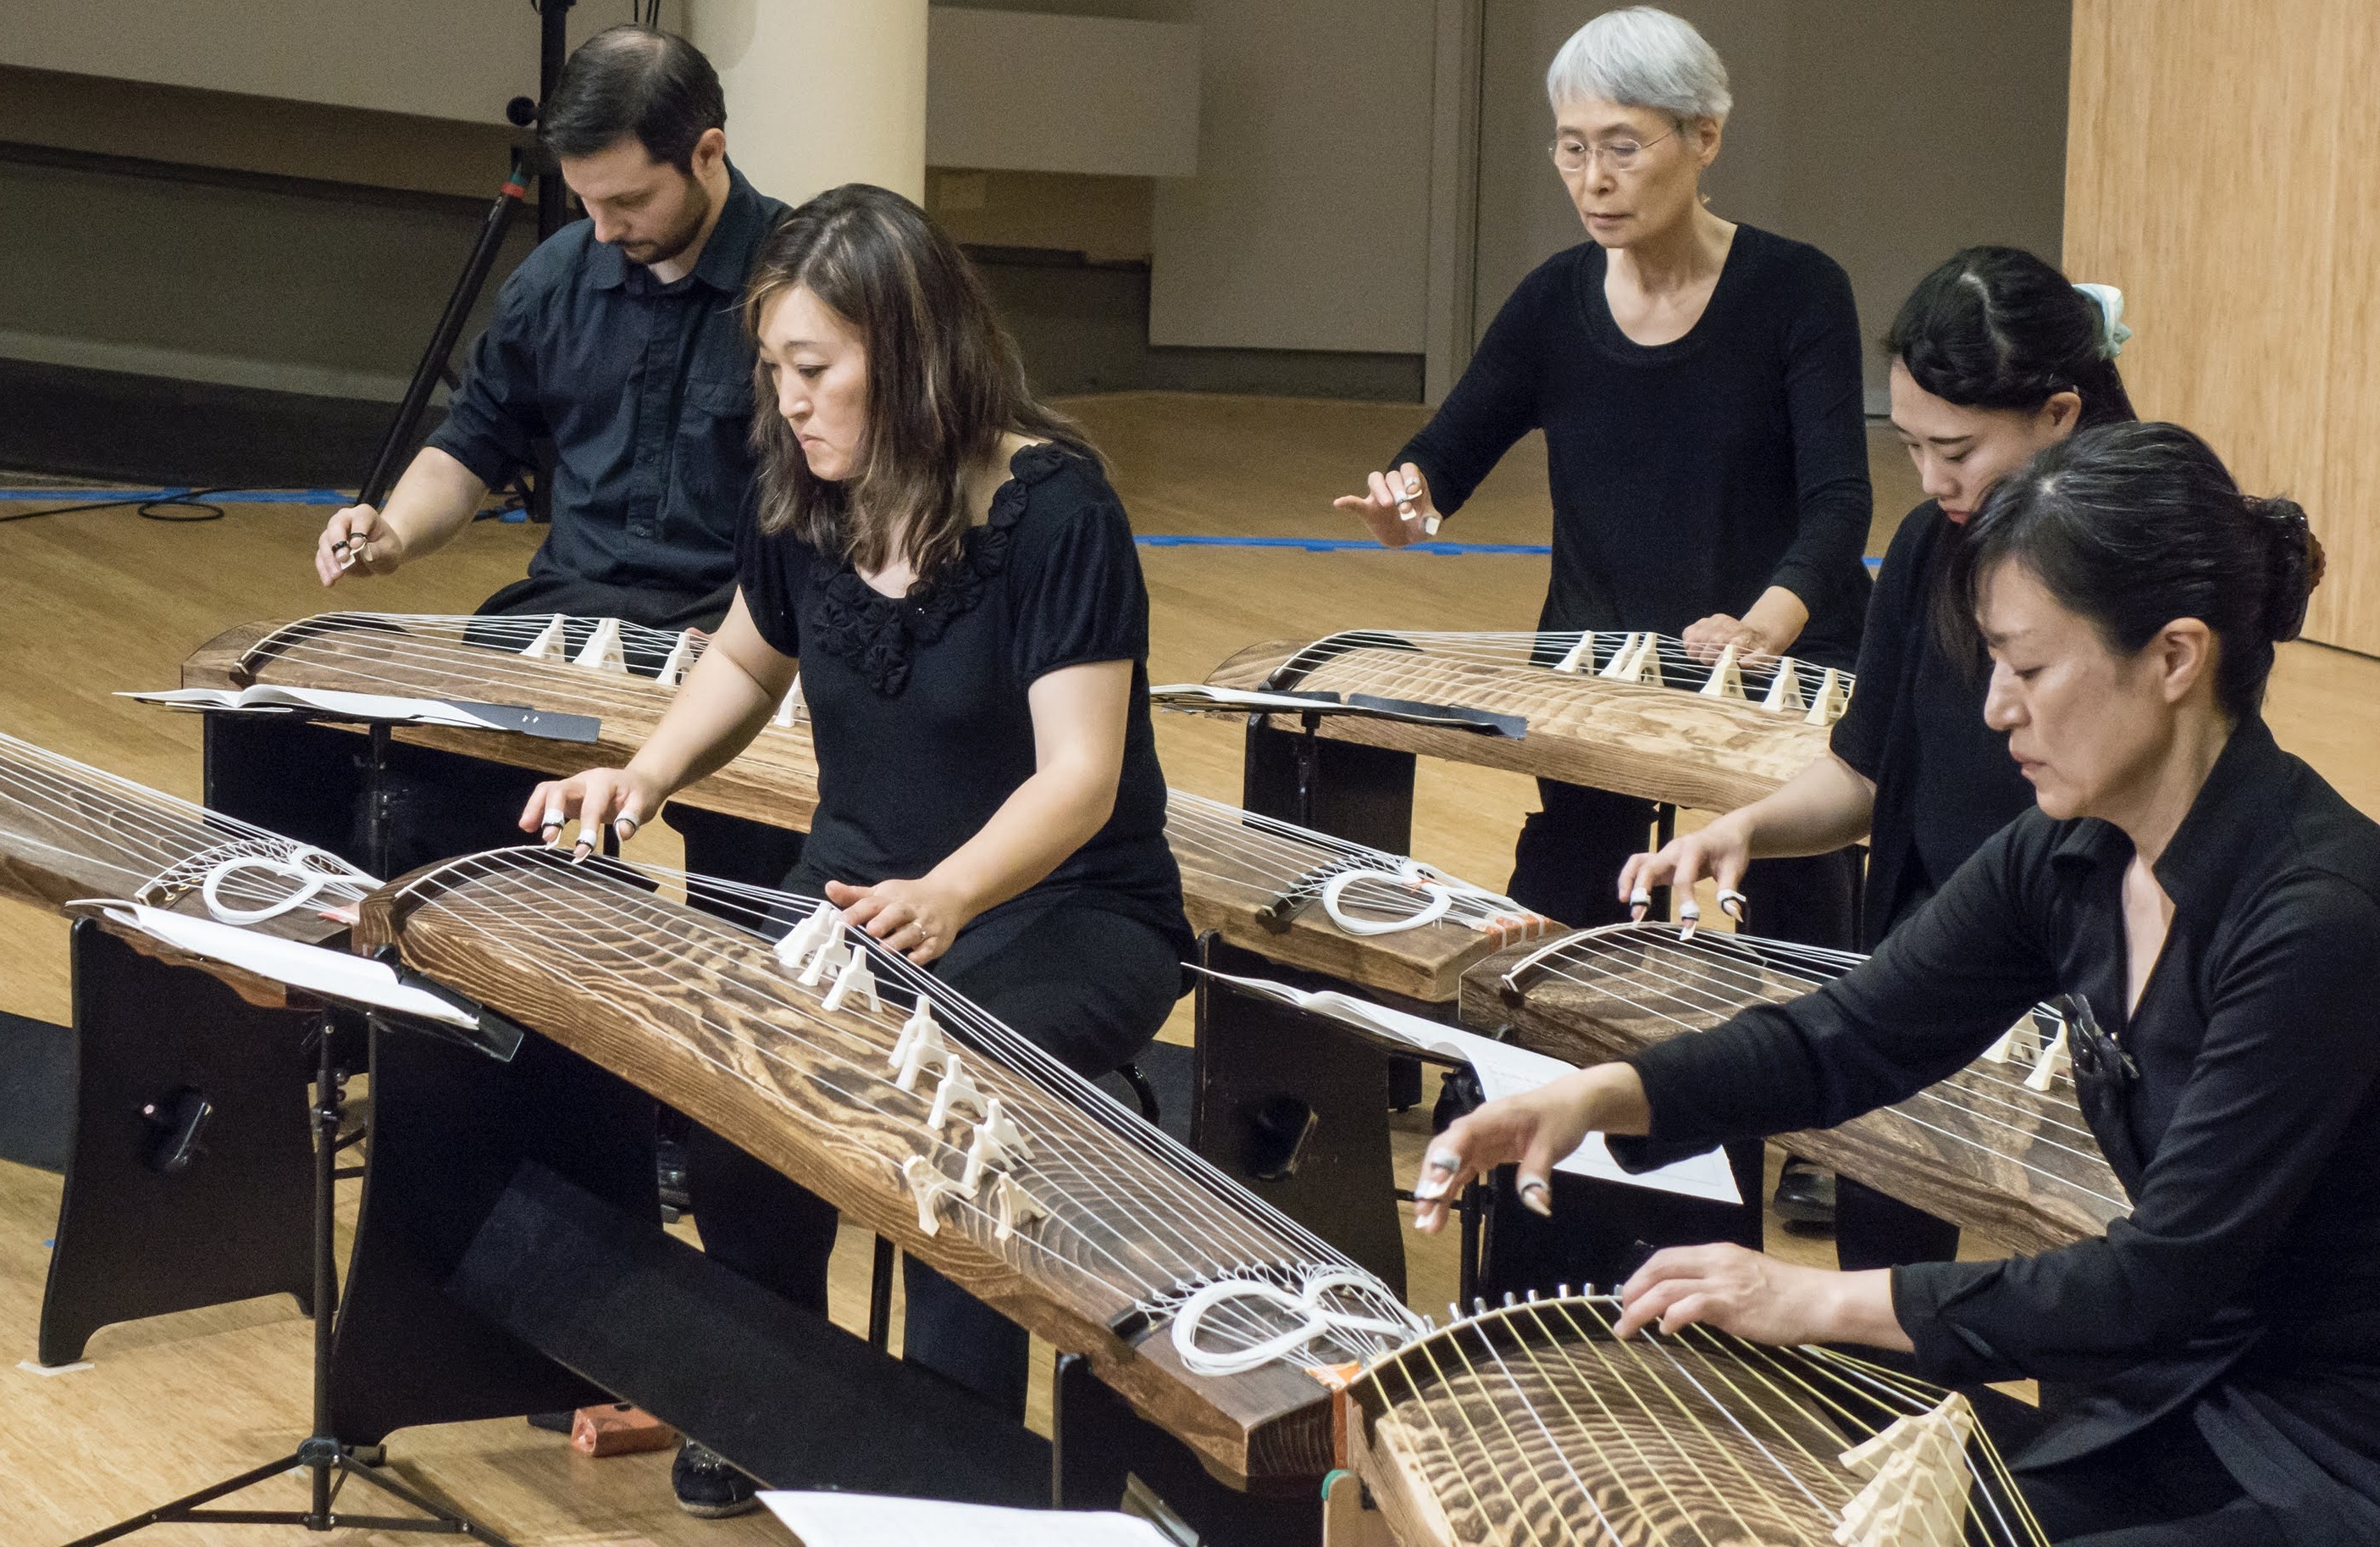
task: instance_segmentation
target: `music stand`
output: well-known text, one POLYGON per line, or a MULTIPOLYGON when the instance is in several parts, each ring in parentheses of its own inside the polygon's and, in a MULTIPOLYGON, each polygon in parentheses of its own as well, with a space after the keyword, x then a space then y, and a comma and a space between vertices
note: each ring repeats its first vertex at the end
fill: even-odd
POLYGON ((326 1008, 314 1026, 316 1073, 311 1115, 316 1129, 312 1255, 313 1279, 314 1368, 311 1434, 290 1454, 77 1540, 67 1547, 95 1547, 153 1525, 167 1523, 209 1523, 299 1526, 315 1532, 346 1529, 388 1532, 468 1536, 491 1547, 513 1547, 512 1543, 468 1517, 453 1512, 362 1460, 332 1431, 329 1408, 335 1313, 340 1291, 334 1258, 334 1192, 336 1159, 345 1115, 344 1078, 333 1054, 333 1029, 340 1012, 326 1008), (217 1500, 301 1467, 311 1472, 311 1503, 306 1510, 246 1510, 206 1507, 217 1500), (337 1492, 351 1478, 424 1513, 417 1517, 348 1515, 333 1509, 337 1492))

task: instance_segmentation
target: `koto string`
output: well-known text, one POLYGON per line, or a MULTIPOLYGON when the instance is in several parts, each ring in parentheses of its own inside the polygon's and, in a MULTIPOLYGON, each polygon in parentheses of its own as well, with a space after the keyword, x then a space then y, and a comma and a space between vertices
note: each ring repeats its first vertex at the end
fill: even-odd
MULTIPOLYGON (((1054 1134, 1045 1132, 1043 1136, 1054 1152, 1063 1152, 1064 1148, 1054 1134)), ((535 850, 525 850, 501 851, 502 854, 509 856, 532 856, 549 853, 551 851, 535 850)), ((601 970, 610 971, 615 976, 619 976, 625 979, 625 975, 619 972, 605 963, 594 962, 590 960, 589 965, 594 967, 601 970)), ((880 1059, 883 1052, 882 1047, 866 1047, 864 1053, 872 1059, 880 1059)), ((804 1007, 794 1003, 780 1001, 785 1004, 787 1008, 793 1009, 798 1014, 804 1014, 804 1007)), ((852 1098, 859 1104, 868 1107, 871 1110, 880 1110, 874 1107, 872 1103, 856 1096, 852 1098)), ((1259 1241, 1256 1243, 1269 1251, 1280 1243, 1259 1241)), ((634 895, 634 898, 640 903, 650 901, 646 894, 638 892, 634 895)), ((736 1036, 729 1029, 730 1040, 742 1042, 746 1040, 736 1036)), ((728 1071, 735 1074, 737 1078, 746 1078, 747 1083, 757 1083, 749 1081, 748 1077, 742 1076, 739 1071, 728 1071)), ((751 986, 748 982, 740 985, 751 992, 751 986)), ((948 992, 946 987, 943 992, 945 1000, 949 999, 948 992)), ((772 996, 766 993, 760 993, 757 996, 767 998, 772 996)), ((944 1147, 955 1152, 956 1146, 946 1146, 944 1147)), ((697 991, 703 993, 708 997, 718 997, 708 994, 707 991, 697 991)), ((584 953, 573 952, 574 956, 583 956, 584 953)), ((458 911, 449 905, 449 912, 458 911)), ((889 1081, 882 1081, 880 1076, 879 1083, 889 1083, 889 1081)), ((441 898, 440 903, 444 904, 446 899, 441 898)), ((940 1136, 936 1135, 937 1140, 940 1143, 940 1136)), ((1098 1247, 1099 1243, 1093 1242, 1093 1246, 1098 1247)), ((795 1038, 798 1041, 807 1040, 795 1038)), ((1141 1200, 1145 1204, 1147 1200, 1141 1200)), ((1099 1249, 1104 1250, 1104 1247, 1099 1249)))
MULTIPOLYGON (((1690 1325, 1673 1339, 1650 1334, 1624 1344, 1612 1340, 1613 1298, 1567 1298, 1512 1305, 1463 1322, 1374 1366, 1369 1377, 1382 1393, 1390 1365, 1451 1454, 1458 1443, 1435 1419, 1415 1366, 1427 1359, 1439 1387, 1463 1410, 1434 1346, 1446 1341, 1475 1383, 1482 1378, 1463 1340, 1475 1337, 1532 1422, 1549 1440, 1591 1506, 1593 1492, 1578 1475, 1567 1446, 1487 1332, 1488 1322, 1501 1322, 1577 1439, 1649 1527, 1648 1501, 1630 1486, 1631 1468, 1615 1464, 1595 1435, 1596 1424, 1572 1402, 1571 1387, 1583 1393, 1637 1462, 1634 1475, 1649 1479, 1683 1519, 1694 1518, 1671 1480, 1693 1475, 1716 1508, 1733 1514, 1740 1532, 1756 1535, 1683 1443, 1682 1431, 1695 1431, 1727 1458, 1728 1469, 1784 1522, 1799 1509, 1789 1495, 1799 1495, 1828 1529, 1862 1485, 1840 1467, 1841 1434, 1822 1414, 1831 1414, 1854 1436, 1879 1431, 1900 1418, 1931 1411, 1944 1394, 1922 1383, 1823 1347, 1768 1348, 1690 1325), (1745 1468, 1745 1453, 1718 1441, 1701 1410, 1707 1406, 1791 1487, 1785 1493, 1745 1468), (1629 1421, 1607 1400, 1584 1358, 1609 1376, 1643 1421, 1629 1421), (1678 1467, 1659 1465, 1645 1443, 1649 1434, 1677 1452, 1678 1467), (1805 1433, 1788 1429, 1779 1415, 1791 1413, 1809 1426, 1805 1433), (1754 1422, 1775 1439, 1766 1442, 1751 1431, 1754 1422), (1836 1498, 1832 1504, 1811 1490, 1815 1483, 1836 1498)), ((2042 1543, 2042 1532, 1985 1431, 1978 1428, 1969 1445, 1968 1471, 1980 1486, 1968 1491, 1966 1515, 1988 1542, 2042 1543)), ((1477 1504, 1473 1477, 1509 1467, 1508 1459, 1474 1431, 1477 1459, 1458 1468, 1457 1481, 1477 1504)), ((1603 1530, 1616 1540, 1620 1533, 1606 1517, 1603 1530)))
MULTIPOLYGON (((1254 1216, 1271 1234, 1290 1236, 1324 1262, 1348 1263, 1345 1258, 1313 1234, 1252 1197, 1199 1156, 1181 1146, 1029 1041, 953 992, 947 983, 870 940, 864 946, 884 969, 883 977, 935 1002, 938 1017, 1087 1115, 1132 1148, 1144 1151, 1163 1169, 1196 1182, 1222 1205, 1254 1216)), ((677 885, 699 878, 704 885, 761 901, 763 907, 742 906, 757 921, 773 925, 790 907, 815 908, 815 901, 761 888, 716 882, 655 867, 620 867, 677 885)), ((514 851, 552 855, 551 850, 514 851)), ((756 938, 769 938, 764 931, 755 931, 756 938)))
MULTIPOLYGON (((1278 1248, 1278 1242, 1254 1242, 1260 1254, 1267 1252, 1275 1252, 1278 1248)), ((1086 1180, 1089 1180, 1104 1191, 1104 1181, 1096 1174, 1083 1174, 1080 1166, 1075 1166, 1075 1171, 1086 1175, 1086 1180)), ((864 1047, 864 1054, 868 1054, 868 1062, 873 1062, 873 1054, 880 1054, 884 1047, 864 1047)), ((1042 1135, 1046 1141, 1062 1151, 1062 1145, 1058 1145, 1052 1135, 1042 1135)), ((1145 1204, 1145 1200, 1140 1200, 1140 1203, 1145 1204)), ((1237 1306, 1234 1311, 1238 1311, 1237 1306)))
MULTIPOLYGON (((526 661, 514 652, 472 640, 499 633, 521 646, 547 629, 550 617, 461 620, 425 615, 335 614, 296 624, 255 646, 249 656, 269 652, 258 674, 261 679, 302 676, 311 684, 480 695, 517 690, 542 703, 656 715, 665 711, 675 691, 645 676, 584 669, 565 661, 526 661), (389 652, 397 640, 409 647, 401 660, 389 652)), ((1169 821, 1169 835, 1181 858, 1245 863, 1254 871, 1279 868, 1277 883, 1268 888, 1215 866, 1193 863, 1192 869, 1229 884, 1262 888, 1268 900, 1328 860, 1308 858, 1318 848, 1345 859, 1402 859, 1177 793, 1172 795, 1189 821, 1169 821), (1236 848, 1226 839, 1227 819, 1236 817, 1242 830, 1236 848)), ((1367 879, 1349 884, 1350 903, 1390 920, 1411 915, 1416 907, 1413 888, 1367 879)), ((1507 899, 1457 895, 1450 916, 1475 928, 1521 911, 1507 899)), ((661 655, 674 648, 677 636, 623 624, 623 650, 639 656, 661 655)))
MULTIPOLYGON (((1101 1279, 1096 1272, 1024 1232, 1013 1236, 1049 1255, 1067 1271, 1103 1285, 1120 1300, 1130 1304, 1148 1297, 1151 1268, 1135 1268, 1119 1260, 1103 1241, 1091 1238, 1077 1221, 1066 1220, 1053 1212, 1052 1220, 1058 1228, 1073 1231, 1087 1249, 1103 1257, 1134 1282, 1122 1284, 1101 1279)), ((814 1066, 788 1059, 726 1027, 704 1017, 704 1024, 724 1035, 731 1041, 851 1099, 856 1105, 896 1122, 893 1115, 833 1080, 821 1077, 814 1066)), ((765 1099, 787 1112, 797 1112, 776 1091, 751 1076, 696 1049, 696 1055, 713 1067, 752 1088, 765 1099)), ((638 981, 609 962, 600 960, 584 952, 566 948, 561 953, 583 968, 633 984, 638 981)), ((963 1212, 982 1221, 992 1217, 971 1195, 954 1194, 952 1200, 963 1212)), ((771 1026, 769 1029, 792 1041, 831 1057, 834 1052, 781 1027, 771 1026)), ((444 896, 425 904, 425 908, 441 908, 466 924, 472 922, 466 908, 452 906, 444 896)), ((935 1147, 949 1155, 959 1151, 936 1133, 930 1135, 935 1147)), ((556 973, 557 980, 583 986, 585 977, 556 973)), ((804 1006, 784 1001, 785 1007, 803 1015, 804 1006)), ((998 1248, 977 1238, 978 1246, 998 1253, 998 1248)), ((863 1048, 864 1052, 882 1053, 880 1048, 863 1048)), ((475 898, 472 906, 486 912, 475 898)), ((1158 1278, 1162 1281, 1162 1269, 1157 1269, 1158 1278)), ((866 1071, 855 1071, 865 1080, 866 1071)), ((1053 1204, 1066 1200, 1051 1199, 1053 1204)))
MULTIPOLYGON (((853 1064, 881 1061, 883 1048, 850 1035, 833 1023, 818 1016, 804 1002, 775 992, 773 984, 765 990, 745 979, 740 984, 768 1004, 789 1012, 822 1030, 856 1044, 856 1051, 846 1052, 832 1049, 775 1024, 768 1028, 823 1056, 839 1057, 853 1064)), ((699 940, 688 939, 687 949, 672 952, 671 958, 683 962, 698 962, 694 951, 708 949, 713 963, 733 961, 726 953, 699 940)), ((521 894, 529 906, 523 909, 521 917, 534 925, 551 915, 532 891, 521 894)), ((1036 1139, 1054 1151, 1061 1148, 1061 1138, 1053 1131, 1027 1127, 1020 1121, 1029 1139, 1036 1139)), ((892 1119, 892 1115, 859 1094, 842 1086, 822 1081, 862 1106, 892 1119)), ((626 981, 634 981, 626 973, 573 949, 570 955, 626 981)), ((500 888, 510 883, 516 890, 524 878, 492 875, 488 881, 500 888)), ((732 1027, 712 1022, 706 1018, 706 1023, 735 1041, 743 1041, 732 1027)), ((455 894, 448 892, 430 906, 447 906, 450 911, 458 911, 450 901, 455 894)), ((953 1152, 960 1152, 960 1147, 950 1144, 937 1133, 935 1141, 953 1152)), ((776 1057, 766 1050, 755 1048, 765 1056, 776 1057)), ((880 1076, 875 1083, 890 1083, 880 1076)), ((485 906, 476 897, 471 900, 478 906, 485 906)), ((707 997, 720 997, 702 990, 707 997)), ((788 1067, 802 1067, 788 1062, 788 1067)))
MULTIPOLYGON (((1546 975, 1580 986, 1683 1030, 1706 1029, 1754 1002, 1781 1003, 1820 985, 1821 980, 1779 973, 1756 979, 1744 973, 1730 983, 1726 962, 1756 960, 1742 948, 1694 942, 1723 966, 1705 978, 1720 985, 1714 989, 1657 970, 1651 948, 1632 956, 1600 931, 1597 938, 1567 941, 1537 958, 1542 964, 1585 955, 1622 965, 1605 968, 1605 975, 1583 976, 1548 965, 1546 975), (1648 982, 1694 989, 1706 995, 1700 1002, 1686 993, 1658 994, 1649 1002, 1641 991, 1648 982), (1693 1018, 1664 1013, 1656 1006, 1662 998, 1693 1011, 1693 1018), (1791 985, 1779 993, 1773 977, 1791 978, 1791 985)), ((2018 1081, 1979 1059, 1943 1081, 1915 1093, 1907 1101, 1931 1102, 1984 1127, 1998 1129, 2094 1165, 2104 1163, 2088 1129, 2018 1081), (2060 1130, 2090 1145, 2063 1142, 2043 1129, 2060 1130), (1989 1108, 2014 1114, 2014 1122, 1989 1108)), ((2119 1209, 2124 1202, 1972 1137, 1927 1121, 1899 1104, 1878 1109, 1931 1134, 2011 1163, 2058 1186, 2119 1209)), ((1663 939, 1668 962, 1692 972, 1696 967, 1683 945, 1672 947, 1663 939)), ((1617 931, 1645 931, 1655 926, 1613 926, 1617 931)))
MULTIPOLYGON (((288 858, 305 846, 5 736, 0 737, 0 805, 9 799, 30 812, 89 842, 91 847, 69 850, 24 834, 10 842, 147 882, 198 855, 240 843, 288 858)), ((288 889, 225 876, 216 889, 246 900, 272 903, 286 896, 288 889)), ((347 899, 358 898, 377 883, 342 863, 339 871, 318 871, 347 899)))
MULTIPOLYGON (((1330 1261, 1349 1261, 1309 1231, 1254 1198, 1205 1160, 1138 1117, 1030 1041, 955 993, 943 981, 896 953, 888 952, 870 940, 871 957, 882 961, 896 982, 934 1001, 939 1017, 946 1003, 952 1006, 952 1022, 1050 1090, 1084 1105, 1120 1138, 1160 1157, 1168 1168, 1200 1176, 1218 1198, 1256 1215, 1271 1230, 1301 1241, 1330 1261)), ((751 911, 756 919, 773 921, 790 906, 806 909, 818 906, 814 900, 758 887, 686 876, 686 872, 638 865, 630 868, 641 874, 682 884, 694 878, 714 893, 722 892, 763 904, 751 911)))

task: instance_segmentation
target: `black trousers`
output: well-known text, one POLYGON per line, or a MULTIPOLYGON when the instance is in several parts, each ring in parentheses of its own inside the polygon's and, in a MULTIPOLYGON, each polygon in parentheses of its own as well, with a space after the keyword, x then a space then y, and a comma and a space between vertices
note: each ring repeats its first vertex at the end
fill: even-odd
MULTIPOLYGON (((2060 1547, 2281 1547, 2288 1540, 2279 1520, 2244 1492, 2200 1432, 2187 1407, 2113 1447, 2060 1466, 2017 1472, 2017 1480, 2049 1541, 2060 1547)), ((2002 1456, 2015 1455, 2046 1428, 2049 1419, 2040 1409, 1984 1387, 1967 1393, 2002 1456)))
MULTIPOLYGON (((1159 930, 1132 918, 1094 907, 1060 905, 1026 915, 998 918, 966 930, 932 968, 936 975, 1081 1075, 1101 1076, 1130 1061, 1155 1035, 1183 991, 1177 951, 1159 930)), ((688 1188, 706 1253, 796 1304, 824 1312, 837 1210, 792 1180, 698 1127, 689 1143, 688 1188)), ((1029 1340, 1025 1331, 913 1258, 905 1261, 904 1358, 942 1375, 1021 1419, 1026 1407, 1029 1340)))
MULTIPOLYGON (((1490 1227, 1488 1285, 1493 1291, 1553 1290, 1559 1284, 1611 1285, 1624 1281, 1653 1249, 1722 1241, 1757 1248, 1762 1239, 1762 1145, 1751 1140, 1727 1148, 1744 1203, 1724 1204, 1560 1174, 1554 1176, 1553 1220, 1537 1220, 1511 1206, 1500 1206, 1490 1227)), ((1657 812, 1652 801, 1540 779, 1541 810, 1529 816, 1519 837, 1509 893, 1517 902, 1575 929, 1624 921, 1628 912, 1616 889, 1625 859, 1647 847, 1657 812)), ((1824 856, 1757 862, 1748 869, 1743 885, 1750 923, 1766 936, 1817 945, 1849 949, 1854 939, 1857 854, 1849 849, 1824 856)))

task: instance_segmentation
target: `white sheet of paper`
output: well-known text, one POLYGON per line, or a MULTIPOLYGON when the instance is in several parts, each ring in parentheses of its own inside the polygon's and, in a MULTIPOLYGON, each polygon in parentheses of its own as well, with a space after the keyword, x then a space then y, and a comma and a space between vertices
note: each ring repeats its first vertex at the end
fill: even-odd
POLYGON ((116 694, 141 701, 187 708, 249 709, 310 709, 358 718, 480 729, 506 729, 447 702, 419 698, 259 684, 243 689, 189 688, 116 694))
MULTIPOLYGON (((1335 706, 1330 701, 1299 697, 1293 694, 1226 688, 1199 683, 1179 683, 1152 688, 1152 700, 1172 698, 1195 700, 1220 708, 1274 711, 1294 713, 1335 706)), ((1179 707, 1162 703, 1159 707, 1179 707)))
POLYGON ((468 1029, 478 1027, 478 1017, 438 996, 403 983, 393 968, 379 961, 233 926, 127 902, 96 903, 116 920, 183 952, 237 967, 270 980, 354 1003, 370 1005, 468 1029))
MULTIPOLYGON (((1469 1064, 1489 1100, 1538 1089, 1576 1067, 1561 1060, 1333 991, 1309 993, 1278 981, 1209 972, 1213 976, 1293 1005, 1376 1031, 1392 1039, 1469 1064)), ((1743 1200, 1722 1151, 1716 1150, 1644 1173, 1625 1172, 1611 1156, 1600 1134, 1591 1134, 1579 1150, 1557 1163, 1554 1169, 1607 1181, 1718 1201, 1740 1203, 1743 1200)))
POLYGON ((1120 1513, 1014 1509, 884 1496, 820 1492, 763 1492, 758 1496, 807 1547, 1174 1547, 1168 1538, 1145 1520, 1120 1513))

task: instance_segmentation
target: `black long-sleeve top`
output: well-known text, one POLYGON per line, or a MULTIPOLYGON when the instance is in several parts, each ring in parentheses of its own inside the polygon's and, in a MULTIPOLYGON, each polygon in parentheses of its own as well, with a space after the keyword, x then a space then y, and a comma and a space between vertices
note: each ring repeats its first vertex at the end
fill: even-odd
POLYGON ((1911 511, 1896 532, 1878 572, 1858 658, 1858 690, 1831 732, 1831 751, 1876 786, 1865 885, 1863 948, 1870 949, 1927 898, 1995 833, 2034 804, 2034 790, 2008 752, 2006 736, 1985 724, 1989 664, 1978 643, 1970 661, 1955 660, 1945 648, 1933 619, 1933 593, 1961 531, 1931 500, 1911 511))
POLYGON ((523 581, 492 597, 483 612, 558 611, 619 615, 662 627, 715 621, 732 598, 738 518, 753 502, 756 460, 747 442, 754 410, 754 348, 741 326, 740 297, 760 241, 787 207, 760 194, 731 166, 729 194, 692 273, 667 286, 613 245, 593 240, 591 221, 574 222, 540 245, 504 284, 490 327, 475 345, 444 422, 427 439, 492 486, 528 462, 535 440, 550 436, 556 453, 552 525, 523 581))
POLYGON ((2058 822, 2033 810, 1985 844, 1870 960, 1813 995, 1647 1049, 1633 1058, 1652 1107, 1651 1138, 1613 1143, 1633 1164, 1718 1141, 1833 1125, 1909 1095, 1973 1060, 2027 1006, 2059 993, 2082 993, 2140 1072, 2120 1112, 2086 1100, 2094 1129, 2135 1206, 2103 1236, 2029 1259, 1913 1264, 1893 1270, 1893 1307, 1926 1375, 1952 1383, 2036 1376, 2058 1421, 2020 1461, 2034 1467, 2088 1454, 2185 1405, 2244 1487, 2265 1499, 2277 1484, 2321 1492, 2305 1462, 2363 1502, 2380 1499, 2380 831, 2252 719, 2238 726, 2155 871, 2175 913, 2136 1012, 2128 1015, 2120 880, 2135 851, 2122 832, 2096 819, 2058 822))
POLYGON ((1703 317, 1684 337, 1664 346, 1638 346, 1620 330, 1605 297, 1606 253, 1592 241, 1556 255, 1525 277, 1506 302, 1442 408, 1391 461, 1419 465, 1440 513, 1456 512, 1511 446, 1534 428, 1545 431, 1553 515, 1551 578, 1541 629, 1653 629, 1672 634, 1714 612, 1742 615, 1771 584, 1791 590, 1811 613, 1795 656, 1844 668, 1855 658, 1869 587, 1862 559, 1871 516, 1858 316, 1846 273, 1817 249, 1741 225, 1703 317))

